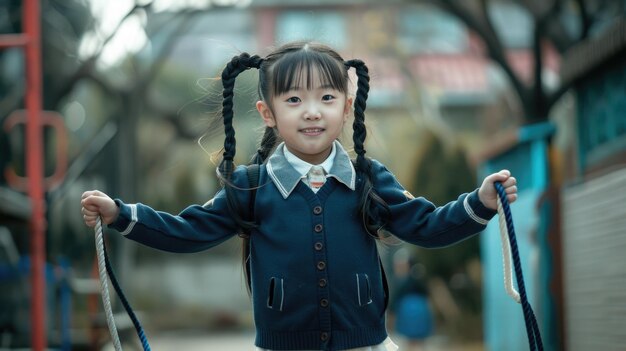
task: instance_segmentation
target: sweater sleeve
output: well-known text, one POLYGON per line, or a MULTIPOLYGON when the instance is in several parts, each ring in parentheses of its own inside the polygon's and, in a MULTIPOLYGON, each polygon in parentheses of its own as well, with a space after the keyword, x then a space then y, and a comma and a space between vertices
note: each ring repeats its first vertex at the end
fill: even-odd
MULTIPOLYGON (((118 218, 108 226, 118 231, 127 238, 133 240, 150 247, 165 251, 182 253, 197 252, 216 246, 238 233, 239 228, 229 213, 225 191, 221 189, 216 196, 204 205, 191 205, 177 215, 155 210, 148 206, 140 203, 134 204, 127 204, 118 199, 114 200, 121 210, 118 218)), ((233 174, 232 181, 237 189, 248 189, 246 168, 240 165, 233 174)), ((246 203, 249 199, 249 191, 236 191, 238 200, 242 209, 247 209, 246 203)))
POLYGON ((448 246, 468 238, 484 229, 491 218, 495 215, 496 211, 486 208, 479 199, 477 189, 469 193, 461 194, 458 199, 443 206, 438 207, 423 197, 414 197, 402 187, 393 174, 382 164, 374 160, 372 166, 375 173, 375 189, 389 207, 390 215, 384 229, 402 240, 417 245, 431 248, 448 246))

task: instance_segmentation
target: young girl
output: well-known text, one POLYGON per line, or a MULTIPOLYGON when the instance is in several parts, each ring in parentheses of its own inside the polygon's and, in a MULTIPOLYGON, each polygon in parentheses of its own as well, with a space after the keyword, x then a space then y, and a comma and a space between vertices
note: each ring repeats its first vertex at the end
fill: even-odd
POLYGON ((81 204, 85 223, 92 228, 98 216, 109 226, 128 238, 157 249, 175 252, 194 252, 211 248, 244 231, 249 235, 249 273, 256 330, 256 347, 261 350, 395 350, 397 346, 388 338, 385 326, 385 315, 388 294, 375 240, 384 233, 391 233, 404 241, 425 247, 441 247, 456 243, 482 231, 495 213, 496 203, 495 181, 502 181, 511 203, 517 198, 516 180, 506 170, 487 176, 479 188, 439 208, 423 198, 415 198, 403 188, 382 164, 365 156, 364 142, 366 137, 364 114, 369 87, 368 69, 361 60, 344 61, 333 49, 315 43, 297 42, 284 45, 264 58, 243 54, 233 58, 221 74, 224 87, 223 115, 226 135, 223 157, 217 171, 225 186, 205 205, 190 206, 177 215, 156 211, 143 204, 126 204, 96 190, 83 193, 81 204), (267 128, 255 160, 258 165, 258 187, 251 192, 248 167, 232 165, 235 154, 235 135, 232 125, 233 88, 237 75, 250 68, 259 69, 259 100, 256 107, 267 128), (353 106, 354 110, 353 137, 356 160, 352 162, 338 139, 353 106), (348 95, 348 71, 354 67, 358 78, 355 100, 348 95))

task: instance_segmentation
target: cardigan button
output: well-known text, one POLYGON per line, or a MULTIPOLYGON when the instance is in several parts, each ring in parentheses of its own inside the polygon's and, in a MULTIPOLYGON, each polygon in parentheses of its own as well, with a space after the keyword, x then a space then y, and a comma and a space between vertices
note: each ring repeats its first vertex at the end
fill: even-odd
POLYGON ((320 335, 321 342, 322 341, 327 341, 329 338, 329 333, 327 332, 322 332, 320 335))
POLYGON ((323 261, 319 261, 317 264, 317 269, 320 270, 320 271, 325 269, 326 267, 326 263, 323 261))
POLYGON ((323 243, 321 242, 316 242, 314 245, 314 249, 317 251, 321 251, 323 248, 323 243))
POLYGON ((329 303, 330 302, 326 299, 321 299, 320 302, 320 306, 323 307, 328 307, 329 303))
POLYGON ((323 229, 323 225, 321 224, 317 224, 316 226, 315 224, 314 231, 318 233, 322 231, 323 229))
POLYGON ((321 206, 315 206, 313 209, 313 213, 317 215, 321 214, 323 210, 321 206))
POLYGON ((319 287, 323 287, 322 288, 327 286, 327 280, 324 278, 320 278, 322 279, 319 279, 318 283, 319 287))

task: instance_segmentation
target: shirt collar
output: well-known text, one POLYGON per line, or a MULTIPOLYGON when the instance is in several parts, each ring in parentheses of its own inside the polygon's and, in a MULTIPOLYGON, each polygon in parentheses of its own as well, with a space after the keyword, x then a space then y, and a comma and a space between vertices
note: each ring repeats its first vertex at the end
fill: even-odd
MULTIPOLYGON (((313 165, 299 158, 295 155, 285 146, 283 149, 283 152, 286 159, 302 177, 305 177, 313 165)), ((336 147, 334 143, 333 143, 330 155, 319 165, 323 168, 326 174, 329 174, 332 168, 336 154, 336 147)))
MULTIPOLYGON (((282 195, 285 199, 289 196, 303 176, 307 173, 311 165, 302 172, 307 163, 301 160, 297 161, 293 164, 290 163, 286 154, 289 153, 283 142, 278 146, 276 150, 268 160, 267 165, 268 174, 282 195)), ((321 164, 328 174, 327 177, 334 177, 353 191, 355 189, 356 173, 349 157, 346 151, 338 141, 334 141, 333 150, 326 161, 321 164)))

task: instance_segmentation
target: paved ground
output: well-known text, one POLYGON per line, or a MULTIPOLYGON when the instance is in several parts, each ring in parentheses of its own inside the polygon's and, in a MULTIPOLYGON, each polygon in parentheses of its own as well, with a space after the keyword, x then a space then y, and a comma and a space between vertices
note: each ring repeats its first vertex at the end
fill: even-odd
MULTIPOLYGON (((253 340, 254 342, 254 334, 248 332, 244 333, 229 333, 209 335, 198 333, 173 333, 169 332, 151 336, 149 340, 151 348, 156 351, 165 351, 169 350, 178 351, 211 351, 215 350, 222 351, 254 351, 253 340)), ((483 345, 479 343, 475 344, 456 345, 448 343, 444 338, 438 337, 433 337, 429 341, 423 351, 484 351, 483 345)), ((401 340, 392 336, 392 337, 399 345, 401 340)))

